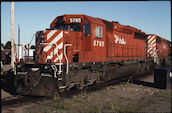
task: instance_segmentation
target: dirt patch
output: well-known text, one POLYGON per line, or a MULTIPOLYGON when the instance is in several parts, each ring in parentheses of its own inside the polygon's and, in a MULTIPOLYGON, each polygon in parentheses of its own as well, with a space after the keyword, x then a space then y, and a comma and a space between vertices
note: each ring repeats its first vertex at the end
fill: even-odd
POLYGON ((1 75, 2 75, 6 74, 8 70, 12 69, 11 65, 6 65, 8 64, 4 65, 1 65, 1 75))
MULTIPOLYGON (((139 85, 131 83, 123 82, 123 83, 116 85, 109 86, 99 90, 92 92, 86 93, 88 92, 84 91, 80 94, 74 95, 73 97, 67 98, 60 98, 49 100, 44 101, 27 105, 24 105, 17 108, 11 108, 7 110, 2 110, 3 113, 11 113, 10 110, 14 111, 17 113, 29 113, 70 113, 77 112, 86 113, 93 112, 97 113, 108 112, 170 112, 171 108, 171 90, 169 89, 163 90, 165 89, 159 89, 151 87, 139 85)), ((151 74, 151 75, 142 79, 142 80, 150 82, 153 82, 153 74, 151 74)))
POLYGON ((1 89, 1 99, 8 98, 8 97, 12 97, 12 95, 8 93, 1 89))
POLYGON ((11 65, 7 64, 5 64, 1 66, 1 72, 4 72, 9 70, 12 69, 11 65))

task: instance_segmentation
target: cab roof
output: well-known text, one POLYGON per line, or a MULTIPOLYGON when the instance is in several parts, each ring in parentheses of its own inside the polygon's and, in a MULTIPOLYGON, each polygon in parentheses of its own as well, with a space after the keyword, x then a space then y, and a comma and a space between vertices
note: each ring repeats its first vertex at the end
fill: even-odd
POLYGON ((128 29, 136 32, 140 32, 144 34, 145 34, 145 33, 141 31, 141 30, 134 27, 129 26, 125 25, 121 25, 120 23, 112 21, 108 21, 103 19, 97 18, 82 14, 66 14, 58 16, 57 16, 50 25, 50 26, 56 22, 57 22, 57 19, 61 17, 65 18, 63 17, 69 18, 73 17, 74 18, 79 18, 79 17, 84 19, 85 20, 89 21, 91 23, 95 23, 101 25, 105 25, 105 22, 111 24, 113 26, 119 26, 117 27, 128 29))

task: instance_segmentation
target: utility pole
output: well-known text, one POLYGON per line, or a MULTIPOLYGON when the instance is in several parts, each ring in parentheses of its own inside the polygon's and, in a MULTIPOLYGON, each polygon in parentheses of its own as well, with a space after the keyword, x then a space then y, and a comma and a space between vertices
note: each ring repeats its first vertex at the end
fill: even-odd
POLYGON ((18 44, 20 44, 20 27, 18 23, 18 44))
POLYGON ((20 27, 18 23, 18 47, 17 45, 18 51, 17 53, 18 57, 17 55, 17 60, 19 60, 20 54, 19 50, 20 52, 20 27))
POLYGON ((15 55, 14 52, 14 37, 15 39, 14 34, 14 2, 11 2, 11 65, 14 70, 15 55))

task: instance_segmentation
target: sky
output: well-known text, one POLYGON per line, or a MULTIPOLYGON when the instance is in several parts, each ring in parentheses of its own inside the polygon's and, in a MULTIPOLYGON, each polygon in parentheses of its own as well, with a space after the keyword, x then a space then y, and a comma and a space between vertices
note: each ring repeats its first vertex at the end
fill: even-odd
MULTIPOLYGON (((84 1, 62 2, 56 1, 58 2, 14 2, 14 12, 15 34, 15 43, 19 42, 18 41, 18 25, 20 25, 20 42, 23 44, 27 44, 31 42, 32 46, 35 43, 33 38, 32 42, 31 40, 36 31, 44 30, 49 27, 50 23, 58 16, 65 14, 83 14, 94 17, 104 19, 110 21, 118 21, 120 24, 132 26, 142 30, 147 34, 155 34, 168 40, 171 40, 171 8, 170 1, 106 1, 93 1, 95 2, 88 1, 84 1)), ((10 2, 1 2, 1 43, 5 44, 6 42, 11 40, 10 33, 11 16, 10 15, 11 11, 10 10, 10 2)))

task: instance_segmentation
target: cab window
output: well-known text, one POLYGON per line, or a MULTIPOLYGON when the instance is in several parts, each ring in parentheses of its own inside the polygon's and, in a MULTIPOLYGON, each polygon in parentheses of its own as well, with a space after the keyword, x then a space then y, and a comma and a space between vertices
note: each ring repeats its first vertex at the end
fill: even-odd
POLYGON ((70 31, 81 31, 81 26, 77 24, 71 24, 70 27, 70 31))
POLYGON ((90 24, 84 24, 84 34, 89 35, 90 35, 90 24))
POLYGON ((68 25, 61 25, 57 28, 60 30, 68 30, 68 25))
POLYGON ((64 24, 62 25, 57 25, 51 26, 51 29, 55 29, 64 30, 68 30, 68 25, 66 24, 67 25, 64 24))
POLYGON ((96 38, 102 38, 103 36, 103 28, 99 26, 96 26, 96 38))

